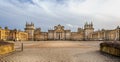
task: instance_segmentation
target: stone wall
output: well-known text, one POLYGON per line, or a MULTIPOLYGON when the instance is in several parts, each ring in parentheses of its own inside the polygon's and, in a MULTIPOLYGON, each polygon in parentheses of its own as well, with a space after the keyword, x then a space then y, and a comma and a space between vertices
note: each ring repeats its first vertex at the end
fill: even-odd
POLYGON ((115 43, 111 42, 103 42, 105 43, 101 43, 100 46, 100 51, 103 52, 113 55, 118 56, 120 56, 120 42, 113 42, 115 43))
POLYGON ((13 43, 3 42, 0 41, 0 56, 2 54, 6 54, 14 51, 14 44, 13 43))

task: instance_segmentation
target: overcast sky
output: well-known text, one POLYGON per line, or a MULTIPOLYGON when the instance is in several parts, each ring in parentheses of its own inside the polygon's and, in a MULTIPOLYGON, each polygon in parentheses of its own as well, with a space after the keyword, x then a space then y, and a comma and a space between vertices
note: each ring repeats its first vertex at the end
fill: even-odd
POLYGON ((32 22, 34 23, 36 27, 41 27, 42 31, 47 31, 48 29, 52 29, 54 26, 59 24, 64 25, 66 29, 71 29, 73 31, 77 30, 78 27, 82 27, 81 28, 84 26, 85 22, 93 22, 95 30, 104 28, 107 29, 115 29, 119 24, 120 26, 120 0, 0 0, 0 26, 3 27, 7 26, 11 29, 17 28, 18 29, 24 30, 25 24, 27 22, 32 22))

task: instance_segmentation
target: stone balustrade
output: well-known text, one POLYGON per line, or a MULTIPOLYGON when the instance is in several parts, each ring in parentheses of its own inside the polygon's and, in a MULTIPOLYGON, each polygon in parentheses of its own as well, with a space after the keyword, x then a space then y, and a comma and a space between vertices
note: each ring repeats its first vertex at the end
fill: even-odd
POLYGON ((14 51, 14 45, 15 44, 11 43, 0 41, 0 56, 2 54, 6 54, 14 51))
POLYGON ((100 51, 103 52, 113 55, 118 56, 120 56, 120 42, 114 41, 116 42, 104 42, 100 44, 100 51))

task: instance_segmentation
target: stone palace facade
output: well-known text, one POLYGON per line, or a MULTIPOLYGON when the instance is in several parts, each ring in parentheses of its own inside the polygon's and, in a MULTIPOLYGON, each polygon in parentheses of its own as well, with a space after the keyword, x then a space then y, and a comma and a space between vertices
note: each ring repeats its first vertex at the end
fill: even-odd
POLYGON ((36 30, 33 23, 30 23, 32 24, 26 23, 25 32, 29 33, 28 34, 28 40, 33 40, 37 41, 46 40, 71 40, 78 41, 82 40, 80 41, 85 40, 120 40, 120 30, 119 25, 116 29, 110 30, 105 30, 103 29, 98 31, 94 31, 93 23, 85 23, 84 28, 78 28, 77 32, 72 32, 71 30, 67 30, 63 28, 65 27, 61 25, 60 24, 56 26, 55 25, 53 30, 48 30, 48 32, 43 32, 42 33, 41 28, 36 28, 36 30))
POLYGON ((76 32, 71 32, 71 30, 67 30, 63 28, 65 27, 61 25, 60 24, 56 26, 54 26, 54 30, 48 30, 48 32, 41 32, 41 28, 36 28, 36 30, 33 23, 30 23, 32 24, 26 23, 25 32, 29 33, 28 34, 28 40, 34 40, 38 41, 43 40, 77 40, 75 41, 80 40, 85 40, 86 39, 87 40, 89 34, 94 32, 93 24, 91 23, 92 24, 88 24, 86 23, 83 30, 83 28, 78 28, 78 31, 76 32))
POLYGON ((94 31, 94 28, 92 23, 85 23, 84 28, 78 28, 77 32, 73 32, 70 30, 65 29, 65 27, 59 24, 60 25, 54 26, 54 29, 52 30, 48 30, 48 32, 43 32, 42 33, 41 28, 35 28, 34 23, 26 23, 25 27, 25 31, 21 31, 16 29, 12 30, 8 29, 8 27, 5 27, 3 30, 0 26, 0 40, 7 40, 22 41, 29 41, 27 40, 32 41, 39 41, 54 40, 68 40, 81 41, 85 40, 85 41, 89 40, 93 41, 93 40, 97 41, 95 40, 105 40, 114 41, 112 40, 120 41, 120 28, 119 26, 116 28, 112 30, 108 30, 102 29, 103 30, 94 31))

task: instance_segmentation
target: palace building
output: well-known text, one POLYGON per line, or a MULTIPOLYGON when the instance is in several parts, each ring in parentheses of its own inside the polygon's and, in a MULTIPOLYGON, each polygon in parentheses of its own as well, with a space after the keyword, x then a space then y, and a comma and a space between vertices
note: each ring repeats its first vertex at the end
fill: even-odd
POLYGON ((9 35, 10 31, 8 28, 9 27, 5 27, 3 30, 0 26, 0 40, 8 40, 9 35))
POLYGON ((30 40, 40 41, 43 40, 72 40, 77 41, 84 40, 88 41, 86 40, 120 40, 120 30, 119 25, 116 29, 110 30, 105 30, 101 29, 103 30, 94 31, 93 23, 92 22, 90 23, 85 23, 84 28, 78 28, 77 32, 73 32, 70 30, 65 29, 65 27, 59 24, 56 26, 55 25, 53 30, 48 30, 48 32, 43 32, 42 33, 41 28, 36 28, 36 30, 33 23, 30 23, 32 24, 26 23, 25 32, 29 33, 28 34, 29 41, 30 40))
POLYGON ((35 29, 34 25, 31 21, 31 24, 28 24, 26 21, 26 25, 25 32, 29 33, 28 34, 28 40, 34 40, 34 36, 35 32, 34 34, 35 29))
POLYGON ((20 41, 27 41, 28 39, 28 33, 26 32, 15 29, 14 30, 10 30, 9 37, 8 38, 9 40, 20 41))
POLYGON ((30 22, 32 23, 26 23, 25 27, 25 31, 21 31, 16 29, 12 30, 8 29, 8 27, 5 27, 3 30, 0 26, 0 40, 5 40, 9 41, 7 40, 22 41, 40 41, 55 40, 68 40, 79 41, 83 41, 83 40, 85 41, 90 40, 88 41, 92 40, 90 41, 96 41, 100 40, 105 41, 103 40, 107 41, 105 40, 114 41, 112 40, 120 41, 120 28, 119 26, 116 28, 112 30, 108 30, 102 29, 103 30, 94 31, 93 23, 92 22, 90 23, 85 23, 84 28, 78 28, 76 32, 72 32, 71 30, 65 29, 65 27, 59 24, 56 26, 54 26, 54 29, 50 30, 46 31, 48 32, 43 32, 42 33, 41 28, 35 28, 34 23, 30 22))
POLYGON ((112 30, 104 30, 106 29, 99 30, 89 34, 89 40, 100 40, 111 41, 115 41, 113 40, 117 41, 120 41, 120 27, 118 25, 118 27, 112 30))
POLYGON ((32 23, 28 24, 30 23, 26 23, 25 32, 29 33, 28 34, 28 36, 29 40, 33 40, 33 39, 37 41, 44 40, 77 40, 75 41, 80 40, 87 40, 88 36, 88 34, 95 32, 94 31, 93 24, 92 23, 90 24, 86 23, 84 27, 85 28, 78 28, 78 31, 76 32, 71 32, 71 30, 67 30, 63 28, 65 27, 61 25, 60 24, 56 26, 54 26, 54 30, 48 30, 48 32, 43 32, 42 33, 41 28, 37 28, 37 29, 34 28, 34 24, 32 23))
POLYGON ((0 26, 0 40, 9 41, 27 41, 28 39, 28 33, 26 32, 15 29, 13 30, 8 29, 8 27, 5 27, 3 30, 0 26))

